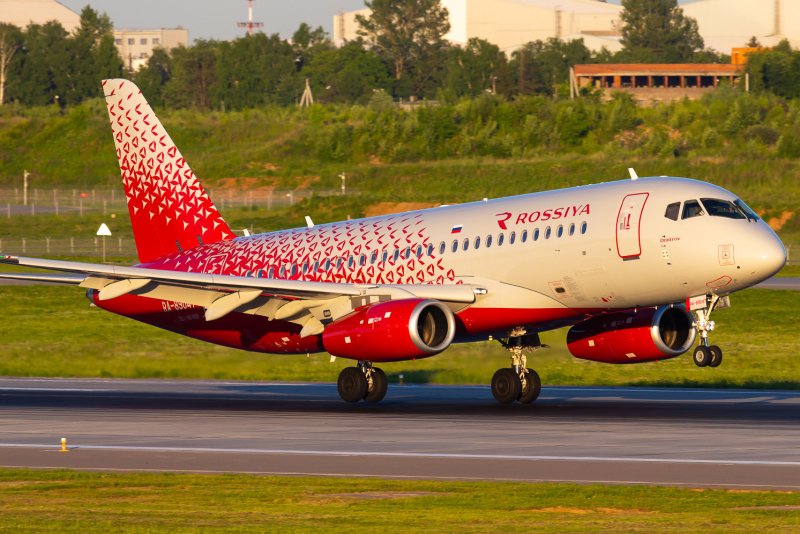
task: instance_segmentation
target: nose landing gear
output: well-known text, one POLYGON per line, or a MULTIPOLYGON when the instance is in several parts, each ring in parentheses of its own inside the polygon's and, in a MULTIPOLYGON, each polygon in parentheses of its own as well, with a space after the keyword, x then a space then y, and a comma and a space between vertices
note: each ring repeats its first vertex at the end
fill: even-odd
POLYGON ((718 307, 725 307, 729 305, 727 297, 721 298, 716 295, 712 295, 709 299, 709 304, 707 309, 702 309, 694 310, 697 318, 694 324, 696 330, 700 337, 700 343, 693 352, 692 357, 695 364, 699 367, 717 367, 721 364, 723 355, 722 350, 719 346, 709 344, 709 332, 713 331, 715 327, 715 323, 710 318, 712 311, 718 307))
POLYGON ((522 328, 517 328, 511 332, 510 338, 497 340, 511 353, 511 367, 499 369, 493 376, 491 384, 492 394, 497 401, 503 404, 508 404, 518 401, 523 404, 532 404, 538 397, 541 390, 541 381, 539 376, 534 370, 527 368, 527 358, 523 352, 528 351, 532 352, 540 348, 546 348, 541 343, 537 333, 529 334, 522 328))

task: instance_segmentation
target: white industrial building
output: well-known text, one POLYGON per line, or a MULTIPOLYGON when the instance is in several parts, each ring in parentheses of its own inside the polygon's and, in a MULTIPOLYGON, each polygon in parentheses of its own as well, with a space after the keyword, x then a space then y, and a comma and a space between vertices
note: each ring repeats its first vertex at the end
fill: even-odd
MULTIPOLYGON (((583 38, 589 48, 598 50, 603 46, 613 51, 619 49, 619 23, 620 6, 609 4, 602 0, 442 0, 442 5, 449 11, 451 30, 445 37, 455 44, 465 44, 470 38, 477 37, 495 44, 508 53, 531 41, 559 37, 566 40, 583 38)), ((334 40, 337 44, 357 38, 358 25, 355 19, 356 14, 369 15, 368 9, 337 14, 334 18, 334 40)))
POLYGON ((44 24, 50 21, 57 21, 64 27, 67 32, 71 32, 80 26, 80 16, 65 6, 54 0, 0 0, 0 22, 8 23, 23 28, 31 24, 44 24))
MULTIPOLYGON (((455 44, 465 44, 469 38, 476 37, 492 42, 508 53, 528 42, 556 37, 566 40, 582 38, 589 49, 596 50, 605 47, 611 51, 620 50, 621 6, 601 0, 442 0, 442 5, 449 10, 451 29, 446 38, 455 44)), ((679 3, 685 14, 697 20, 700 33, 708 47, 724 53, 730 53, 732 48, 743 46, 754 36, 765 46, 773 46, 783 39, 788 39, 794 48, 800 48, 800 0, 697 0, 679 3)), ((357 38, 356 14, 369 15, 368 9, 337 14, 334 18, 334 40, 337 44, 357 38)))
POLYGON ((795 48, 800 48, 800 0, 699 0, 681 5, 685 14, 697 20, 700 33, 708 47, 728 54, 732 48, 744 46, 751 37, 756 37, 763 46, 772 47, 785 38, 795 48))
POLYGON ((164 48, 168 50, 180 46, 188 46, 188 30, 181 28, 173 29, 126 29, 114 30, 115 44, 125 64, 130 70, 135 71, 144 66, 155 48, 164 48))

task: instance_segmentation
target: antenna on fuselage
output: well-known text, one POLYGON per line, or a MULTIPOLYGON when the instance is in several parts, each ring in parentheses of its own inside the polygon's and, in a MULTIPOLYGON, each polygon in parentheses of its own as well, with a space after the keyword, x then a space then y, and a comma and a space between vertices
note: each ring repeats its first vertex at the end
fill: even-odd
POLYGON ((632 181, 638 180, 639 177, 634 169, 635 168, 628 168, 628 170, 630 177, 632 181))

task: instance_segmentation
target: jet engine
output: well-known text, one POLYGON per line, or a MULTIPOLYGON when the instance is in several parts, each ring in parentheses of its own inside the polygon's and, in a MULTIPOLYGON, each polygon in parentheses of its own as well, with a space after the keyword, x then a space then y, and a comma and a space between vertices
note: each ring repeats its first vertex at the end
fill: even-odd
POLYGON ((634 363, 672 358, 682 354, 690 349, 695 341, 696 333, 691 315, 685 308, 678 306, 664 306, 657 308, 643 308, 600 315, 577 324, 570 329, 567 335, 568 350, 577 358, 608 363, 634 363))
POLYGON ((398 361, 432 356, 446 349, 451 343, 455 334, 455 320, 452 311, 442 303, 434 300, 416 299, 403 299, 367 305, 356 310, 352 313, 326 326, 322 336, 322 342, 326 351, 333 355, 358 360, 381 361, 398 361))

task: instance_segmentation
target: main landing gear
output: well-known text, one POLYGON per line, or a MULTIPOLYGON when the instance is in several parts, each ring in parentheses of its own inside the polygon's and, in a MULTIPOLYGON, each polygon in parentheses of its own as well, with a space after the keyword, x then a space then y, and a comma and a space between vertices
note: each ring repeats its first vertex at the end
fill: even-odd
POLYGON ((710 316, 713 311, 722 301, 727 305, 727 300, 724 301, 715 295, 711 295, 708 308, 694 311, 697 318, 694 324, 696 330, 700 337, 700 343, 694 350, 692 354, 692 358, 695 364, 699 367, 717 367, 721 364, 723 353, 719 346, 709 344, 709 332, 713 331, 715 327, 715 322, 710 320, 710 316))
POLYGON ((388 387, 388 378, 382 369, 375 367, 368 361, 359 361, 357 367, 349 367, 342 370, 337 381, 337 389, 342 400, 352 403, 356 403, 362 400, 373 403, 377 403, 385 397, 388 387))
POLYGON ((515 401, 525 404, 532 404, 538 397, 541 390, 541 381, 539 375, 533 370, 527 368, 527 358, 523 352, 532 351, 544 347, 540 342, 538 333, 529 334, 522 328, 517 328, 511 332, 510 338, 503 340, 498 340, 511 354, 511 367, 499 369, 493 376, 491 384, 492 394, 497 401, 503 404, 509 404, 515 401))

